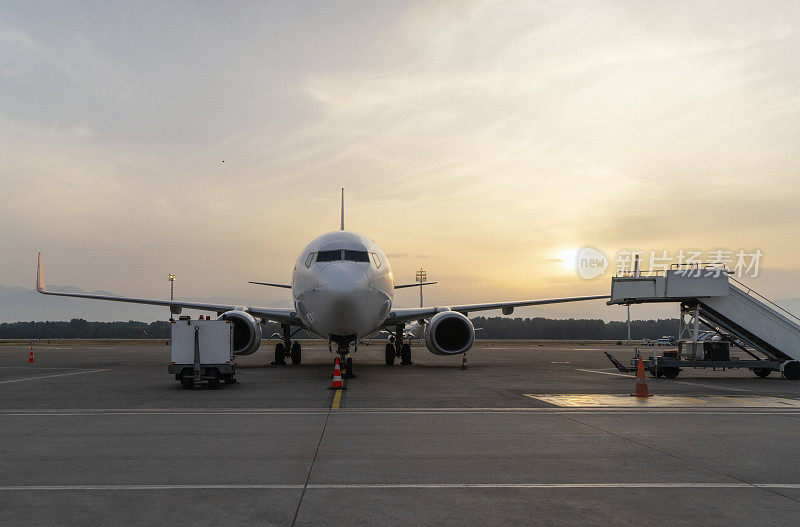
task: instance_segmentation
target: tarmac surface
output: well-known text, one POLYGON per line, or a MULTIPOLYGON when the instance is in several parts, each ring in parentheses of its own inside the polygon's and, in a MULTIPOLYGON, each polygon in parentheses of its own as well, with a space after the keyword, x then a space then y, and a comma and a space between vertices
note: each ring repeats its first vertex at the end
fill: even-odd
POLYGON ((698 525, 798 525, 800 508, 800 381, 787 381, 775 373, 762 380, 748 371, 684 370, 676 380, 647 378, 652 398, 630 399, 636 379, 613 369, 602 352, 607 349, 626 364, 632 352, 622 346, 481 342, 468 354, 469 369, 461 370, 461 357, 438 357, 414 345, 412 366, 384 366, 382 344, 361 347, 355 358, 355 374, 339 397, 329 390, 332 356, 319 342, 303 346, 303 366, 267 366, 273 355, 268 342, 254 355, 237 358, 237 383, 214 390, 185 390, 166 372, 170 348, 163 344, 65 345, 55 342, 35 348, 35 364, 27 364, 29 346, 0 345, 0 525, 176 524, 285 525, 698 525))

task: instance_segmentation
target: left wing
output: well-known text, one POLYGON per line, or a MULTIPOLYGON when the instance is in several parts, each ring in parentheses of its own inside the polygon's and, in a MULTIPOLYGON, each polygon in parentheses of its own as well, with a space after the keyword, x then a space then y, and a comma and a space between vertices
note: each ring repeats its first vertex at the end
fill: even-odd
POLYGON ((248 283, 257 285, 272 286, 270 287, 285 288, 290 289, 293 287, 290 285, 283 284, 269 283, 253 281, 248 282, 248 283))
POLYGON ((608 299, 611 295, 596 295, 594 296, 572 297, 548 299, 530 300, 511 302, 460 305, 447 307, 406 308, 393 309, 383 325, 387 326, 402 323, 411 320, 418 320, 430 317, 441 311, 457 311, 467 315, 469 312, 501 309, 504 315, 511 315, 516 307, 520 307, 570 302, 592 300, 608 299))
POLYGON ((169 307, 172 313, 176 314, 180 313, 182 308, 216 312, 218 314, 233 310, 245 311, 256 317, 303 327, 303 323, 297 316, 295 311, 289 308, 270 308, 200 303, 192 302, 159 300, 84 293, 50 292, 45 289, 42 253, 40 251, 38 255, 36 289, 40 294, 101 300, 132 303, 163 306, 169 307))

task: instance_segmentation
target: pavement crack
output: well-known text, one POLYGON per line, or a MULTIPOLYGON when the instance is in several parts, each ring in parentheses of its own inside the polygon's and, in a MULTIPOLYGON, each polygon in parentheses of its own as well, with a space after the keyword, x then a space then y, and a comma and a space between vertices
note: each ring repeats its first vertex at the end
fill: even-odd
POLYGON ((292 527, 296 524, 300 509, 307 489, 309 485, 310 479, 322 442, 332 410, 330 407, 326 415, 322 430, 306 478, 302 489, 300 498, 292 520, 292 527))

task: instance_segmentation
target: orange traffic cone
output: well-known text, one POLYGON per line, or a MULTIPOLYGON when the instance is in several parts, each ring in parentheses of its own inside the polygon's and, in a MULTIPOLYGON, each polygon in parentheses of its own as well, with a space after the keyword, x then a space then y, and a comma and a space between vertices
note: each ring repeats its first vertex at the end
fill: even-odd
POLYGON ((644 366, 643 361, 641 355, 639 355, 639 360, 637 368, 637 378, 635 392, 630 396, 643 397, 648 397, 653 395, 649 394, 647 384, 645 379, 644 366))
POLYGON ((338 357, 335 358, 334 368, 332 384, 329 388, 331 390, 345 390, 348 389, 344 386, 341 374, 340 362, 338 357))
POLYGON ((34 352, 32 348, 31 349, 27 363, 31 364, 35 362, 34 359, 34 352))

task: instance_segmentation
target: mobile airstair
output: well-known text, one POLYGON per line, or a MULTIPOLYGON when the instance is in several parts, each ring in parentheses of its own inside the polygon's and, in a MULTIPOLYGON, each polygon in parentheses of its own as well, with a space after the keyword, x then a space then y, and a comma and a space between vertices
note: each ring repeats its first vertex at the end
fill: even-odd
MULTIPOLYGON (((800 319, 732 277, 726 268, 710 264, 695 264, 688 266, 673 265, 668 271, 634 272, 613 277, 609 305, 620 305, 659 302, 679 302, 681 313, 677 352, 657 354, 645 363, 645 367, 653 374, 670 378, 677 376, 681 367, 746 368, 753 370, 759 377, 766 377, 771 371, 780 371, 787 379, 800 380, 800 319), (750 357, 743 360, 730 356, 730 346, 739 349, 750 357), (711 339, 705 338, 709 329, 717 334, 711 339)), ((613 363, 624 372, 629 370, 609 355, 613 363)))

